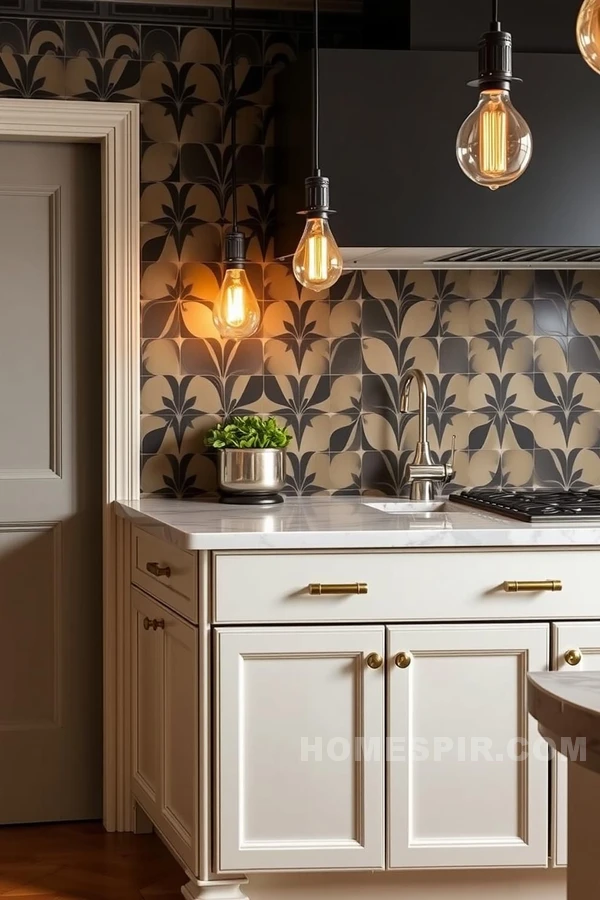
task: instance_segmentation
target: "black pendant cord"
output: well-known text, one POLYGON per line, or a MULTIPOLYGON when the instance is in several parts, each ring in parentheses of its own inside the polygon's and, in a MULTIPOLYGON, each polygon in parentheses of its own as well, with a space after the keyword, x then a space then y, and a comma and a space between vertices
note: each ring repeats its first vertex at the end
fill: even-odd
POLYGON ((232 195, 232 231, 238 231, 237 175, 237 94, 235 68, 236 63, 235 54, 235 42, 237 30, 236 12, 237 12, 236 0, 231 0, 231 23, 230 46, 230 105, 232 110, 231 129, 231 173, 232 195))
POLYGON ((237 152, 237 91, 235 71, 236 58, 235 53, 236 36, 237 32, 236 0, 231 0, 231 25, 229 59, 230 67, 230 87, 228 100, 231 111, 231 182, 232 204, 232 226, 225 238, 225 258, 226 268, 236 268, 243 267, 245 260, 245 236, 239 231, 238 222, 238 211, 237 152))
POLYGON ((492 12, 491 31, 500 31, 499 12, 499 0, 492 0, 492 12))
POLYGON ((313 173, 316 177, 320 175, 319 147, 320 140, 319 130, 320 122, 320 101, 319 80, 320 76, 319 65, 319 0, 314 0, 314 46, 313 69, 313 161, 313 173))
POLYGON ((332 211, 329 207, 329 179, 321 175, 320 162, 320 128, 320 78, 319 55, 319 0, 313 0, 314 20, 314 38, 312 82, 313 124, 313 174, 305 179, 305 209, 300 213, 310 218, 327 218, 332 211))

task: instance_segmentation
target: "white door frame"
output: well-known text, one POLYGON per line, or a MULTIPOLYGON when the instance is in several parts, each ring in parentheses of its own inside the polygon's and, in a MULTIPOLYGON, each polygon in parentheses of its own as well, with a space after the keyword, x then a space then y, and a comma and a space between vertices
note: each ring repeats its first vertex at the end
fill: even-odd
POLYGON ((104 676, 104 824, 108 831, 131 829, 131 809, 129 779, 129 677, 125 666, 129 624, 123 586, 127 552, 124 525, 114 515, 113 502, 118 499, 137 498, 139 494, 139 187, 139 114, 137 104, 44 100, 0 99, 0 140, 91 142, 101 144, 103 276, 103 639, 104 676))

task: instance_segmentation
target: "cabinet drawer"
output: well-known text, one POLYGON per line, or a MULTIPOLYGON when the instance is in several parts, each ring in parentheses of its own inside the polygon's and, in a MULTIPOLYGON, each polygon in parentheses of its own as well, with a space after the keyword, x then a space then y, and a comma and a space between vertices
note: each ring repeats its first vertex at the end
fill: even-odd
POLYGON ((218 623, 336 621, 453 620, 507 620, 519 618, 543 619, 583 617, 597 618, 600 591, 593 571, 599 558, 595 550, 521 551, 512 549, 508 551, 411 551, 339 553, 217 553, 214 557, 214 577, 215 619, 218 623), (506 582, 561 581, 561 592, 541 589, 508 593, 503 586, 506 582), (329 595, 327 584, 343 590, 340 585, 348 584, 348 591, 329 595), (322 584, 323 594, 311 595, 308 584, 322 584), (367 584, 367 593, 355 592, 358 583, 367 584))
POLYGON ((198 622, 198 569, 197 554, 183 550, 159 539, 134 526, 132 533, 131 579, 135 584, 193 623, 198 622))

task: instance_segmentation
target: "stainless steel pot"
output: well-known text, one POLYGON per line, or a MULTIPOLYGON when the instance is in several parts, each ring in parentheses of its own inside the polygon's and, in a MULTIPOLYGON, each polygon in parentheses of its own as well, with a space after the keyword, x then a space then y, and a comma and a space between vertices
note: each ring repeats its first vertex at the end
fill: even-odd
POLYGON ((286 466, 286 451, 282 449, 225 449, 219 451, 218 474, 219 489, 226 494, 275 495, 285 486, 286 466))

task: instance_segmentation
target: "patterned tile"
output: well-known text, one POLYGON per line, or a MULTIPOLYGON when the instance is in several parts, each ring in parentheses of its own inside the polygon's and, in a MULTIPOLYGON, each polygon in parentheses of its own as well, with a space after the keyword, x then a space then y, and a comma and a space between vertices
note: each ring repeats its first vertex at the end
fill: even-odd
POLYGON ((138 60, 140 56, 140 31, 139 26, 132 24, 71 21, 66 21, 65 26, 65 43, 64 52, 67 57, 83 57, 91 59, 127 59, 138 60))
POLYGON ((18 55, 11 52, 1 51, 0 56, 0 97, 15 97, 33 99, 55 99, 65 96, 65 65, 63 59, 50 54, 42 55, 18 55))
POLYGON ((25 19, 17 19, 13 20, 1 18, 0 21, 0 50, 2 54, 7 54, 12 53, 24 55, 28 53, 28 21, 25 19))
POLYGON ((195 27, 187 28, 182 26, 180 30, 179 43, 179 61, 183 62, 200 60, 206 64, 218 65, 224 61, 222 57, 222 49, 224 40, 223 31, 216 29, 210 29, 202 27, 195 27))
POLYGON ((140 48, 142 60, 160 63, 168 61, 175 62, 179 61, 180 47, 180 28, 176 25, 141 25, 141 41, 140 48))
POLYGON ((65 93, 69 98, 90 101, 132 102, 140 97, 140 61, 125 58, 99 59, 79 56, 67 60, 65 78, 65 93))
POLYGON ((65 55, 65 23, 61 21, 37 20, 27 20, 27 48, 25 52, 30 55, 51 55, 59 57, 65 55))

